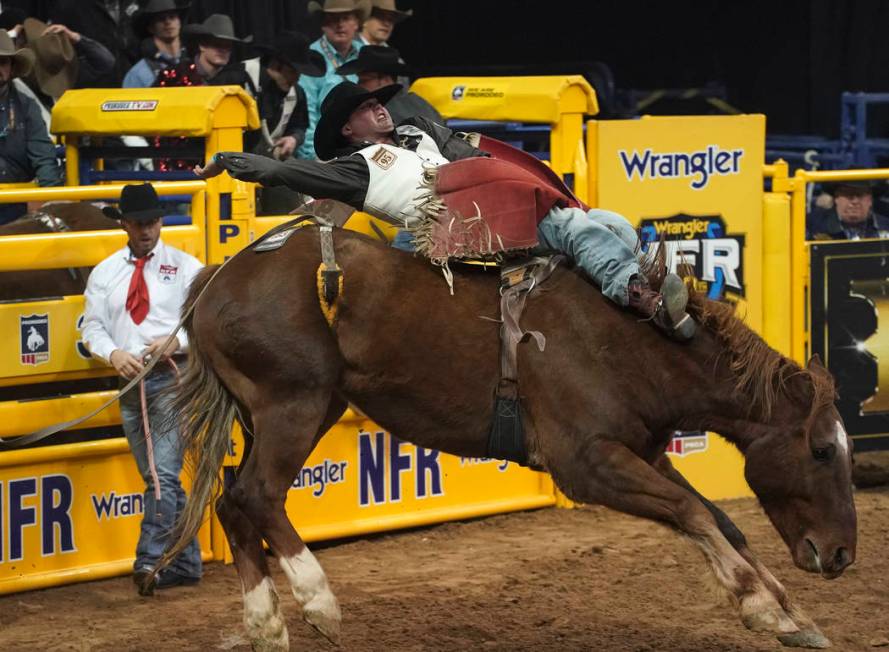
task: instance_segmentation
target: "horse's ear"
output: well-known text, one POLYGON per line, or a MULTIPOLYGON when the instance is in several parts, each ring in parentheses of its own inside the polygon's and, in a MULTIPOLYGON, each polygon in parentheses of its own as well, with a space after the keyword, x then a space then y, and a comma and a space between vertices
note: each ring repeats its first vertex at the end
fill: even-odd
POLYGON ((810 370, 827 370, 823 364, 819 355, 816 353, 812 355, 812 356, 807 363, 806 368, 810 370))

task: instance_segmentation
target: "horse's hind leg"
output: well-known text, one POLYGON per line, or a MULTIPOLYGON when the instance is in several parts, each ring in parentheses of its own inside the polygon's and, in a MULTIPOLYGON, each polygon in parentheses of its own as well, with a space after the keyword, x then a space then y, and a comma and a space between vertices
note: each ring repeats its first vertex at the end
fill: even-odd
POLYGON ((304 619, 334 643, 339 640, 341 613, 323 570, 290 523, 284 509, 287 492, 318 438, 345 411, 345 404, 328 389, 294 390, 285 393, 279 388, 274 396, 271 391, 261 407, 253 409, 254 443, 250 454, 230 494, 241 512, 245 514, 261 536, 268 542, 288 580, 293 594, 302 607, 304 619))
POLYGON ((662 522, 671 526, 690 537, 708 560, 717 580, 737 605, 747 628, 783 635, 800 631, 766 588, 757 573, 724 536, 714 517, 691 492, 666 478, 622 444, 607 440, 593 440, 567 458, 548 464, 557 483, 569 497, 585 502, 598 503, 626 513, 662 522))
POLYGON ((280 610, 278 594, 271 578, 260 534, 236 504, 228 490, 225 490, 216 503, 216 511, 228 539, 242 585, 244 608, 244 625, 254 650, 289 650, 289 645, 287 628, 280 610))
POLYGON ((726 538, 755 571, 765 586, 801 631, 778 636, 781 642, 788 646, 818 648, 830 647, 830 642, 810 617, 792 601, 783 585, 778 581, 767 567, 757 558, 749 547, 745 536, 722 510, 700 494, 672 464, 665 454, 654 465, 663 475, 695 495, 713 516, 720 530, 726 538))

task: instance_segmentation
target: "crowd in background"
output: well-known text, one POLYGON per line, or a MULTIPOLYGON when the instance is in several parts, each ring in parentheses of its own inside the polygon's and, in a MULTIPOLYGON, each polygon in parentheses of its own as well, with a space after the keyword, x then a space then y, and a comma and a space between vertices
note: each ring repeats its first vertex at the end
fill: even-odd
MULTIPOLYGON (((245 150, 284 160, 290 157, 316 159, 313 137, 323 99, 333 87, 346 78, 369 90, 398 82, 405 86, 389 105, 396 122, 418 114, 440 122, 442 117, 425 100, 405 91, 412 70, 387 42, 398 25, 412 14, 398 9, 395 0, 327 0, 309 3, 309 13, 321 24, 321 36, 315 40, 296 30, 281 30, 269 42, 259 42, 250 34, 237 34, 231 16, 214 13, 200 20, 189 18, 189 7, 172 0, 145 0, 141 3, 109 0, 79 1, 55 0, 45 22, 14 6, 0 11, 0 183, 37 181, 42 187, 63 184, 63 171, 56 156, 49 128, 51 107, 70 89, 86 88, 218 85, 240 85, 257 102, 262 128, 245 134, 245 150)), ((24 213, 19 204, 0 207, 0 224, 24 213)), ((169 159, 145 163, 166 169, 169 159)), ((150 143, 127 138, 127 144, 146 145, 150 143)))

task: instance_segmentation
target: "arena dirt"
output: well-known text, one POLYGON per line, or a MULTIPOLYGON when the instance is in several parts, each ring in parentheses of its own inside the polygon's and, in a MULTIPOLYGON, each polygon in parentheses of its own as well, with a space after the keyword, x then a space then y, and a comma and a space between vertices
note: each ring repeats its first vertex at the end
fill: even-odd
MULTIPOLYGON (((727 605, 715 599, 700 554, 667 529, 595 506, 574 510, 548 509, 445 525, 315 548, 343 608, 345 650, 516 650, 691 651, 710 650, 759 651, 783 649, 771 636, 748 633, 727 605)), ((247 650, 241 625, 240 587, 233 567, 212 564, 200 586, 166 591, 151 599, 138 598, 128 577, 0 598, 0 650, 147 650, 247 650)), ((889 489, 858 492, 860 538, 857 563, 840 579, 829 582, 795 569, 783 545, 753 500, 730 501, 722 505, 746 534, 759 555, 821 626, 838 650, 889 650, 889 489)), ((302 622, 280 574, 276 579, 289 621, 292 650, 335 650, 302 622)))

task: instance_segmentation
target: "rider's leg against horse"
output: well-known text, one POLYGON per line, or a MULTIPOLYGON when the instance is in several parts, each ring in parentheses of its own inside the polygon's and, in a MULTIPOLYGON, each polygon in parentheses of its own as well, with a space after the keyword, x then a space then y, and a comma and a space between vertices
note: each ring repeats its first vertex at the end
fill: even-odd
POLYGON ((687 290, 681 280, 673 274, 667 276, 661 294, 652 290, 640 270, 637 255, 638 240, 632 226, 621 216, 613 212, 596 209, 585 212, 576 208, 553 208, 538 225, 538 236, 541 248, 558 250, 572 257, 600 287, 603 294, 618 305, 629 307, 642 316, 650 319, 660 328, 676 339, 688 339, 694 334, 695 324, 686 314, 687 290))
POLYGON ((612 440, 596 439, 585 441, 558 461, 548 465, 556 482, 569 498, 584 502, 601 504, 619 511, 668 524, 691 538, 709 562, 717 580, 738 607, 743 621, 748 628, 780 634, 797 632, 798 628, 763 584, 756 572, 723 535, 714 517, 694 494, 663 476, 623 444, 612 440))
POLYGON ((830 647, 830 643, 810 617, 801 609, 792 602, 786 590, 763 563, 751 551, 743 534, 723 511, 699 493, 673 465, 666 455, 662 455, 654 466, 663 475, 695 495, 714 517, 721 532, 732 545, 757 573, 759 577, 784 610, 799 628, 799 632, 778 636, 785 644, 794 646, 818 648, 830 647))
MULTIPOLYGON (((142 409, 139 392, 131 392, 120 399, 122 425, 140 474, 145 482, 144 507, 134 566, 134 577, 142 595, 149 595, 154 587, 141 584, 147 571, 153 570, 170 543, 170 532, 185 502, 185 493, 180 480, 183 456, 177 431, 168 417, 172 412, 172 395, 163 391, 175 380, 171 370, 164 369, 148 376, 145 380, 147 414, 151 432, 154 462, 160 487, 160 499, 156 498, 153 478, 148 458, 148 447, 144 430, 142 409)), ((197 582, 203 573, 198 542, 193 539, 160 576, 157 583, 162 587, 197 582)))
POLYGON ((292 593, 302 607, 304 619, 330 640, 338 642, 341 613, 323 570, 290 523, 284 509, 284 502, 294 479, 310 453, 321 429, 329 427, 333 409, 335 422, 346 406, 332 395, 330 388, 305 389, 267 386, 261 387, 264 398, 260 405, 251 406, 254 429, 254 443, 249 457, 234 486, 229 493, 240 509, 250 520, 272 549, 291 586, 292 593))

